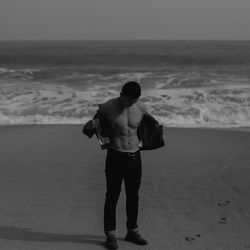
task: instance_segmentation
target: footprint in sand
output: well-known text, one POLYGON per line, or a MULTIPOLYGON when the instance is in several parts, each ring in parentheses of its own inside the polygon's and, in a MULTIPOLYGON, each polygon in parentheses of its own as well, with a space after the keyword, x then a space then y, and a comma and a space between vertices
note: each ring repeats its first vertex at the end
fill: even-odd
MULTIPOLYGON (((191 242, 195 240, 195 238, 193 237, 187 236, 186 235, 185 240, 191 242)), ((201 237, 201 235, 200 234, 196 234, 196 237, 201 237)))
POLYGON ((220 224, 226 224, 227 223, 227 219, 225 217, 221 217, 219 221, 217 222, 220 224))
POLYGON ((217 204, 218 206, 223 207, 227 206, 230 202, 229 200, 225 200, 225 201, 218 203, 217 204))
POLYGON ((188 236, 184 238, 186 239, 184 240, 188 241, 192 241, 196 238, 188 236))

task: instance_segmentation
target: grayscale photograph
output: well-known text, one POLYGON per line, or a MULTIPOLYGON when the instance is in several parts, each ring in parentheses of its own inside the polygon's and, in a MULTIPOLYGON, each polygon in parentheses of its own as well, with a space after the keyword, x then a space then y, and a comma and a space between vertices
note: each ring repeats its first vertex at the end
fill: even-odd
POLYGON ((133 250, 250 250, 250 35, 249 31, 250 15, 250 1, 240 0, 75 0, 1 0, 0 5, 0 250, 101 250, 110 249, 133 250))

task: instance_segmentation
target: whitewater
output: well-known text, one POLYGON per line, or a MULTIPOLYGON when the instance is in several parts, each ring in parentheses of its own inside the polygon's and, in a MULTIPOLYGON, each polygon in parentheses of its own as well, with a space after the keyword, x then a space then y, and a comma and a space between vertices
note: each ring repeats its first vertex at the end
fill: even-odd
MULTIPOLYGON (((96 111, 99 104, 118 96, 123 83, 130 80, 135 80, 142 84, 142 93, 141 100, 146 106, 149 112, 153 115, 165 126, 196 127, 225 127, 250 126, 250 87, 247 81, 242 79, 235 79, 234 83, 228 81, 214 82, 205 82, 203 86, 193 86, 192 78, 192 74, 179 76, 171 74, 161 75, 161 81, 156 81, 149 87, 146 82, 158 78, 149 73, 129 73, 111 77, 103 83, 83 87, 79 86, 62 85, 46 83, 42 84, 38 82, 16 82, 2 83, 0 93, 0 125, 13 124, 80 124, 84 123, 93 116, 96 111), (189 84, 183 84, 189 76, 189 84), (120 78, 119 82, 112 82, 112 80, 120 78), (179 78, 179 82, 175 80, 179 78)), ((98 79, 93 74, 93 78, 98 79)))

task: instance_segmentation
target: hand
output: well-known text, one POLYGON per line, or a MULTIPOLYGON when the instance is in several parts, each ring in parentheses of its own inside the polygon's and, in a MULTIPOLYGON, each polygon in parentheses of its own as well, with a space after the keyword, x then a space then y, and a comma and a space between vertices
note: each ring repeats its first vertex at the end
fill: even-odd
POLYGON ((164 131, 163 125, 162 124, 158 124, 157 123, 156 128, 159 132, 161 136, 163 135, 164 131))

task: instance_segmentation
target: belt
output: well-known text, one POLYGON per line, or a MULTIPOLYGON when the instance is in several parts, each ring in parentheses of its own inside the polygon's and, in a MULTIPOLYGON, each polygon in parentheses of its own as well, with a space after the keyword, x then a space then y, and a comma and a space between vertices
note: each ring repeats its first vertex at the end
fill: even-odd
POLYGON ((108 150, 113 153, 118 154, 122 156, 127 156, 129 158, 133 158, 137 156, 140 151, 141 150, 138 150, 134 152, 125 152, 116 150, 112 148, 109 148, 108 150))

